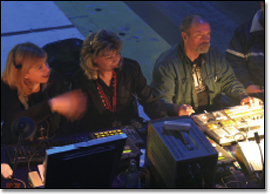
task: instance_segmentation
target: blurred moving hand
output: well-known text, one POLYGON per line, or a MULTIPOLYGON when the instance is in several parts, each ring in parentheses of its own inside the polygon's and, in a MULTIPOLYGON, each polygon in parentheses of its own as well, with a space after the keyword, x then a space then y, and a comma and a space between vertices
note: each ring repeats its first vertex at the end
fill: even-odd
POLYGON ((81 89, 77 89, 77 90, 70 91, 56 97, 52 98, 49 102, 52 112, 57 112, 73 122, 73 121, 78 120, 83 117, 86 111, 87 107, 87 97, 85 93, 83 93, 81 89))
POLYGON ((189 115, 187 116, 189 116, 193 113, 195 113, 194 108, 193 110, 192 106, 186 104, 182 104, 180 107, 179 112, 179 116, 189 115))

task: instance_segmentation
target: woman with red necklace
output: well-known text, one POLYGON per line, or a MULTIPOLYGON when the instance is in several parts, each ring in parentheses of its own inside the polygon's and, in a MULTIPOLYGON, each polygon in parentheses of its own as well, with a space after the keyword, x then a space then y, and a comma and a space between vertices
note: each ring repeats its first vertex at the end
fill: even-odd
POLYGON ((88 94, 88 106, 86 114, 79 122, 79 129, 83 131, 94 131, 101 129, 129 124, 130 119, 138 118, 137 105, 135 103, 137 98, 139 102, 143 107, 145 112, 151 119, 167 117, 165 109, 158 99, 152 95, 152 93, 142 72, 139 64, 135 61, 121 56, 122 42, 120 38, 114 33, 108 30, 101 29, 97 32, 89 34, 84 41, 81 53, 81 69, 76 73, 72 88, 75 89, 81 89, 88 94))

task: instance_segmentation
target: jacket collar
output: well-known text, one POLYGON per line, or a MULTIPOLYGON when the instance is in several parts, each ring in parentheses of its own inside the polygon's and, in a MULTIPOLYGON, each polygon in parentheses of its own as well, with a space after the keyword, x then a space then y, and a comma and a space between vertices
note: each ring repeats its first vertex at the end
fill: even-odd
POLYGON ((264 29, 264 27, 260 24, 259 20, 261 16, 262 12, 262 10, 258 10, 254 16, 252 22, 250 30, 250 33, 257 31, 263 31, 264 29))

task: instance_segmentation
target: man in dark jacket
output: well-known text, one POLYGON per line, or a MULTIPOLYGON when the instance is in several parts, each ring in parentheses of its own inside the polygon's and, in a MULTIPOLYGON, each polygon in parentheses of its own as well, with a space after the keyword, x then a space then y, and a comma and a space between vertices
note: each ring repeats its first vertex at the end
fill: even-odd
POLYGON ((261 10, 258 11, 251 20, 241 25, 237 28, 226 52, 226 59, 231 65, 235 72, 237 78, 244 86, 248 94, 263 98, 264 94, 265 79, 264 78, 265 67, 264 60, 265 37, 264 26, 264 2, 261 2, 261 10))
POLYGON ((211 109, 214 104, 214 99, 218 97, 222 92, 231 97, 240 100, 242 104, 246 104, 256 102, 257 104, 259 100, 248 97, 243 85, 237 80, 231 67, 226 61, 224 56, 213 47, 210 47, 210 38, 211 30, 210 25, 206 19, 198 15, 192 15, 187 17, 182 21, 181 28, 181 33, 183 41, 174 46, 160 55, 156 62, 153 72, 153 79, 151 85, 154 94, 165 101, 168 115, 173 116, 189 115, 195 112, 194 110, 199 111, 211 109))

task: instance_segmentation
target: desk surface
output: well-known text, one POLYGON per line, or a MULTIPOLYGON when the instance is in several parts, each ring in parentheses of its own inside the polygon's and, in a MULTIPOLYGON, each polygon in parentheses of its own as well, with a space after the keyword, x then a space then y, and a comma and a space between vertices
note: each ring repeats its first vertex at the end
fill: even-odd
MULTIPOLYGON (((226 186, 229 188, 260 188, 260 183, 257 179, 255 175, 248 175, 245 169, 239 170, 234 169, 232 170, 233 174, 226 174, 226 176, 222 177, 222 180, 216 181, 215 186, 212 187, 221 188, 225 188, 226 186), (240 182, 234 182, 238 180, 240 182)), ((25 182, 26 187, 30 189, 30 185, 28 183, 28 172, 29 172, 27 163, 23 163, 25 164, 18 164, 17 169, 15 172, 15 178, 19 179, 25 182)), ((123 183, 125 174, 122 174, 117 176, 119 177, 115 177, 112 187, 113 188, 124 188, 124 183, 123 183)), ((1 163, 8 163, 9 165, 8 158, 6 153, 6 149, 5 147, 1 147, 1 163)), ((236 151, 236 144, 234 145, 224 147, 225 150, 232 152, 234 155, 236 151)), ((6 184, 11 182, 11 180, 6 180, 1 177, 1 189, 6 188, 6 184)), ((150 183, 149 188, 153 188, 154 189, 159 188, 157 187, 159 186, 155 185, 154 178, 150 176, 150 183)), ((37 171, 37 164, 31 162, 29 167, 30 171, 37 171)), ((20 187, 23 188, 24 186, 21 182, 15 181, 16 183, 20 183, 20 187)), ((142 138, 146 141, 146 136, 142 138)), ((259 175, 260 177, 263 175, 259 175)))
MULTIPOLYGON (((220 188, 225 188, 224 182, 226 184, 228 188, 243 188, 245 185, 245 188, 260 188, 259 183, 255 175, 247 175, 243 169, 242 171, 234 169, 233 172, 235 174, 228 174, 227 176, 223 177, 223 181, 221 180, 213 187, 220 188), (240 182, 235 182, 237 180, 240 182)), ((26 164, 18 164, 17 169, 15 173, 15 178, 21 180, 25 182, 26 188, 30 188, 29 184, 28 183, 28 165, 26 164)), ((121 176, 115 178, 113 184, 112 188, 124 188, 124 183, 123 185, 124 178, 124 174, 121 174, 121 176)), ((8 163, 5 147, 1 147, 1 163, 8 163)), ((11 182, 11 180, 6 180, 1 177, 1 189, 6 188, 6 184, 11 182)), ((31 163, 30 162, 30 167, 29 167, 31 171, 37 171, 37 164, 31 163)), ((150 177, 151 181, 149 188, 154 188, 152 189, 159 188, 155 186, 155 182, 153 182, 153 178, 150 177)), ((233 152, 235 150, 235 146, 231 146, 226 148, 226 149, 230 148, 233 152)), ((16 183, 20 183, 20 187, 23 188, 24 186, 22 183, 15 180, 16 183)))

